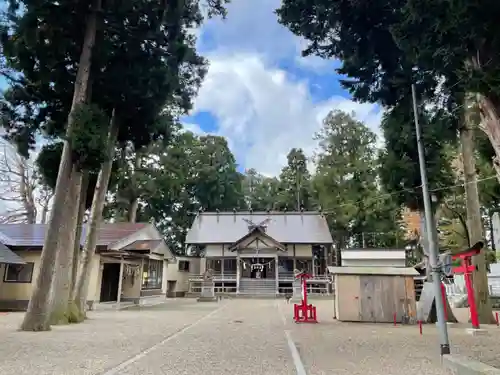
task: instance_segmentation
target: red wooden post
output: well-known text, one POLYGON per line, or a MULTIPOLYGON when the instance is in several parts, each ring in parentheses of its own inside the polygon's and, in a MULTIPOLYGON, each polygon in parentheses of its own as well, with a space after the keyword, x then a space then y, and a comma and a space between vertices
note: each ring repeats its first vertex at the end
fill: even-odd
POLYGON ((461 266, 456 267, 453 269, 454 273, 463 274, 465 281, 467 293, 471 319, 472 327, 476 329, 480 328, 479 323, 477 308, 475 300, 474 290, 472 281, 471 276, 475 268, 472 264, 472 256, 479 254, 484 244, 481 242, 479 242, 473 246, 473 247, 462 252, 452 256, 452 259, 461 259, 461 266))
POLYGON ((306 306, 307 306, 307 279, 309 278, 308 275, 304 275, 304 277, 302 277, 303 295, 303 305, 306 306))
POLYGON ((422 335, 422 322, 420 319, 418 322, 420 335, 422 335))
POLYGON ((495 312, 496 325, 499 326, 500 322, 499 324, 499 316, 498 312, 495 312))
POLYGON ((445 320, 448 321, 447 309, 446 296, 446 289, 443 282, 442 284, 441 282, 441 291, 443 303, 444 312, 445 320))
POLYGON ((311 276, 305 273, 300 273, 296 277, 301 279, 302 285, 303 294, 301 304, 294 304, 294 319, 296 323, 317 323, 316 307, 311 304, 308 304, 307 295, 307 281, 311 276))
POLYGON ((466 287, 468 295, 468 300, 470 308, 471 322, 473 328, 479 328, 479 325, 477 309, 475 301, 474 291, 471 276, 472 271, 475 268, 467 263, 470 263, 470 259, 464 260, 465 264, 466 262, 468 272, 465 273, 465 279, 466 287))

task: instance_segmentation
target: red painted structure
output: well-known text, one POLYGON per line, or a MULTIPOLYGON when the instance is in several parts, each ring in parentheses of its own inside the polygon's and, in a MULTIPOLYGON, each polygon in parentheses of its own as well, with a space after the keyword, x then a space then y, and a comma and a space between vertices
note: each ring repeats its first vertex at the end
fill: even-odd
POLYGON ((478 242, 473 246, 469 249, 463 251, 459 253, 452 255, 453 260, 461 259, 461 265, 453 268, 453 272, 459 274, 463 274, 464 276, 467 292, 472 328, 479 329, 479 323, 477 309, 475 299, 474 290, 472 282, 472 274, 475 268, 472 264, 472 257, 479 254, 484 245, 483 242, 478 242))
POLYGON ((446 296, 446 290, 445 286, 443 282, 441 282, 441 292, 443 304, 444 311, 445 321, 448 321, 447 309, 446 296))
POLYGON ((317 323, 316 307, 311 304, 308 304, 307 295, 307 279, 311 278, 311 275, 305 273, 301 273, 297 275, 296 274, 296 278, 301 279, 302 286, 303 290, 302 300, 300 304, 294 304, 294 319, 295 323, 317 323))

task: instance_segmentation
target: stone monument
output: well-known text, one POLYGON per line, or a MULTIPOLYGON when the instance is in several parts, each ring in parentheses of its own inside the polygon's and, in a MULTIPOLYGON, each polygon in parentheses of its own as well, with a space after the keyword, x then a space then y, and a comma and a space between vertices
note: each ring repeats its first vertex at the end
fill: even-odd
POLYGON ((297 277, 299 275, 303 272, 295 268, 294 273, 294 278, 292 286, 293 290, 293 294, 291 300, 293 302, 298 302, 302 301, 303 297, 303 289, 301 279, 297 277))
POLYGON ((199 298, 196 300, 199 302, 213 302, 217 301, 217 299, 215 295, 215 283, 214 283, 212 270, 208 269, 203 275, 203 277, 201 285, 201 294, 199 298))

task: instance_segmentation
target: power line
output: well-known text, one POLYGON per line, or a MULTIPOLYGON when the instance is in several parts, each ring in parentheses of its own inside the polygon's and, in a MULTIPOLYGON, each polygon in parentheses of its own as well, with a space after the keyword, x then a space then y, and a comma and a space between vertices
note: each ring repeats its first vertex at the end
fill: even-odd
MULTIPOLYGON (((419 185, 415 187, 410 189, 403 189, 390 193, 381 194, 377 196, 369 198, 365 198, 354 201, 347 202, 336 206, 326 211, 321 211, 325 214, 335 213, 335 209, 349 206, 357 204, 362 202, 371 201, 376 201, 396 195, 404 193, 418 193, 422 186, 419 185)), ((448 190, 459 187, 463 187, 466 183, 459 183, 461 184, 450 185, 432 189, 429 189, 430 192, 435 192, 439 191, 448 190)), ((473 181, 467 182, 469 184, 474 183, 478 183, 497 178, 494 174, 493 176, 486 177, 481 179, 477 179, 473 181)))

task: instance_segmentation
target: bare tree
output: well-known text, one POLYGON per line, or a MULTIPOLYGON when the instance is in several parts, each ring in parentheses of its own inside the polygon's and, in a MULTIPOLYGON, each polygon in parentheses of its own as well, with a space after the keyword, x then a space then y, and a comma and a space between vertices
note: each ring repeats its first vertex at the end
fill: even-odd
POLYGON ((4 140, 0 144, 0 222, 5 223, 22 223, 33 224, 39 222, 45 223, 50 208, 50 204, 52 196, 50 189, 40 184, 35 167, 31 161, 23 157, 18 153, 13 145, 4 140))

